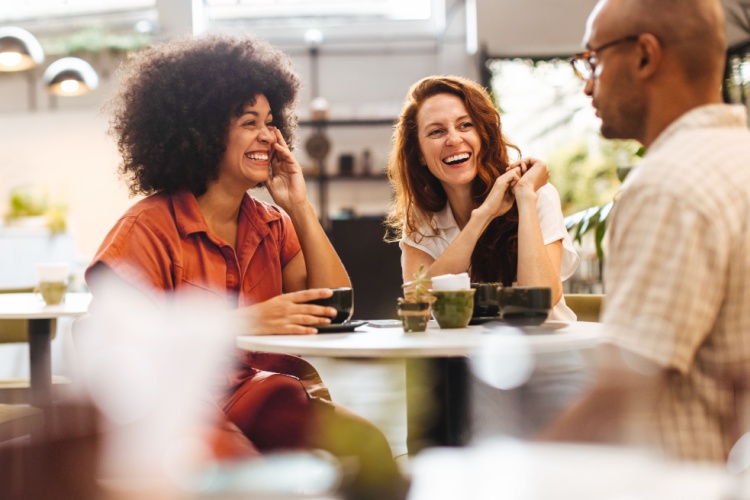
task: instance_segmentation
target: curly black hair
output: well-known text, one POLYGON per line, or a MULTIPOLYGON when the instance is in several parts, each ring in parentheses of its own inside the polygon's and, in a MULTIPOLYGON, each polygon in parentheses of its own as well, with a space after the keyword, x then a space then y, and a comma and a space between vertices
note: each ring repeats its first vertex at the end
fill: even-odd
POLYGON ((197 196, 205 193, 209 181, 217 179, 231 119, 240 115, 245 104, 253 104, 257 95, 263 95, 268 99, 275 124, 291 147, 294 143, 294 134, 297 126, 295 113, 300 82, 287 55, 266 42, 246 34, 211 34, 202 36, 183 36, 152 45, 139 52, 131 54, 119 70, 120 89, 104 108, 111 111, 110 133, 115 136, 122 161, 118 172, 126 181, 132 195, 188 190, 197 196))

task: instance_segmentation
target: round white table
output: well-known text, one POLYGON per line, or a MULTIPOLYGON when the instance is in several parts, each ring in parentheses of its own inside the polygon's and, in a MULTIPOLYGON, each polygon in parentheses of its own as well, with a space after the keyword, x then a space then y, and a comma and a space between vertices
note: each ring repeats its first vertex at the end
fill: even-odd
POLYGON ((0 295, 0 319, 21 319, 29 321, 30 384, 32 405, 38 407, 45 407, 51 403, 51 382, 52 378, 50 349, 53 334, 52 327, 52 320, 61 317, 76 317, 87 313, 91 297, 90 293, 67 293, 64 301, 60 305, 50 306, 46 305, 38 294, 30 293, 9 293, 0 295))
POLYGON ((588 322, 560 322, 550 321, 535 327, 513 327, 501 322, 491 322, 460 329, 441 329, 431 320, 426 332, 406 334, 402 328, 375 328, 364 324, 353 332, 304 335, 241 336, 237 340, 238 347, 247 350, 286 353, 304 356, 378 358, 433 358, 466 356, 490 344, 496 347, 506 343, 508 349, 530 346, 535 352, 553 352, 584 349, 596 346, 602 338, 602 323, 588 322))
POLYGON ((423 333, 405 333, 402 328, 380 328, 364 325, 349 333, 321 333, 314 335, 239 336, 236 345, 243 350, 272 352, 308 356, 336 358, 401 358, 406 360, 407 406, 407 446, 410 454, 415 454, 426 447, 437 445, 459 446, 467 443, 470 438, 469 368, 466 361, 467 356, 489 352, 501 355, 504 360, 519 358, 516 353, 523 355, 577 351, 596 347, 603 337, 602 323, 589 322, 560 322, 550 321, 535 327, 512 327, 500 321, 481 324, 461 329, 441 329, 433 320, 423 333), (424 399, 428 397, 434 411, 428 424, 424 422, 424 399))

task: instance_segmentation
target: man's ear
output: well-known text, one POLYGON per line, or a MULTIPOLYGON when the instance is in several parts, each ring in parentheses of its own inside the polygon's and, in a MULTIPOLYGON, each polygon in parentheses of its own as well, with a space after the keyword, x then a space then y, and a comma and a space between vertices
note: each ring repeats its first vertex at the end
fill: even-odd
POLYGON ((637 44, 637 48, 640 58, 638 67, 640 75, 647 77, 653 75, 658 69, 660 65, 662 57, 662 51, 661 42, 652 34, 648 33, 644 33, 639 36, 637 44))

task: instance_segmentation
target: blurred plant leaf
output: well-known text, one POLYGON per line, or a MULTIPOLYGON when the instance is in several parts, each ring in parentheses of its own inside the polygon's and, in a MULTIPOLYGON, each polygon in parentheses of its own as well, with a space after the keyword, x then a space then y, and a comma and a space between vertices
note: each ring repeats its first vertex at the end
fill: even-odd
POLYGON ((610 201, 602 205, 588 208, 565 217, 564 221, 567 231, 575 231, 573 238, 578 244, 582 243, 583 236, 593 230, 597 255, 600 261, 603 257, 603 242, 606 231, 608 219, 615 201, 610 201))

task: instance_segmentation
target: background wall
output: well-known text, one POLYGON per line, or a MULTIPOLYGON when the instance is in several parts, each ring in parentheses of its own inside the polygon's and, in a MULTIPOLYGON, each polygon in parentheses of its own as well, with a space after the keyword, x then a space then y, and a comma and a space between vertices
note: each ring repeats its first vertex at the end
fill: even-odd
MULTIPOLYGON (((587 15, 595 0, 449 0, 445 3, 447 23, 441 35, 431 40, 389 39, 388 33, 369 43, 323 42, 319 47, 317 92, 329 101, 331 119, 395 119, 407 89, 417 79, 432 74, 457 74, 480 80, 479 55, 467 52, 467 32, 470 47, 475 29, 477 47, 491 55, 561 55, 578 51, 587 15)), ((113 142, 107 135, 107 116, 101 113, 101 106, 110 93, 119 59, 106 53, 93 54, 91 61, 101 76, 100 88, 89 95, 71 98, 49 98, 39 83, 42 69, 22 74, 0 74, 0 214, 4 213, 8 192, 16 186, 32 185, 49 191, 51 199, 68 204, 70 226, 75 235, 82 262, 87 260, 116 219, 133 201, 115 174, 118 158, 113 142)), ((362 166, 356 163, 366 149, 370 151, 375 172, 384 168, 390 147, 390 126, 331 128, 326 131, 333 145, 327 160, 328 172, 336 172, 339 155, 346 152, 355 156, 355 172, 362 166)), ((387 182, 363 182, 338 180, 331 185, 329 215, 334 218, 341 210, 351 210, 358 215, 383 214, 392 196, 387 182)), ((281 39, 277 44, 289 53, 305 84, 301 95, 300 118, 308 118, 313 90, 313 60, 304 44, 281 39)), ((299 130, 298 158, 305 168, 313 167, 302 146, 313 130, 304 127, 299 130)), ((156 0, 162 12, 184 10, 189 3, 185 0, 156 0)), ((169 35, 190 31, 188 16, 169 24, 169 35)), ((729 26, 730 43, 747 36, 733 26, 729 26)), ((310 199, 317 203, 319 194, 316 183, 310 181, 310 199)), ((738 0, 723 0, 725 4, 736 6, 738 0)))
MULTIPOLYGON (((8 194, 14 187, 30 185, 48 191, 51 199, 69 205, 69 227, 74 232, 81 260, 87 262, 119 215, 134 202, 123 183, 116 176, 118 157, 114 142, 107 134, 107 116, 101 108, 113 88, 118 59, 105 55, 92 62, 100 73, 101 81, 97 90, 86 96, 50 99, 39 85, 40 73, 24 74, 0 73, 0 214, 5 213, 8 194)), ((443 43, 403 44, 399 47, 390 46, 350 47, 343 45, 332 48, 321 46, 318 61, 319 93, 329 101, 331 119, 395 119, 408 87, 418 79, 431 74, 444 73, 478 77, 476 57, 465 54, 464 19, 462 11, 448 27, 450 35, 443 43)), ((361 168, 359 161, 365 149, 370 150, 374 172, 383 171, 389 150, 391 129, 388 125, 363 127, 331 127, 326 132, 333 146, 327 158, 328 172, 336 173, 340 154, 349 153, 355 156, 355 173, 361 168)), ((330 215, 335 216, 341 209, 351 209, 358 215, 384 214, 392 194, 386 180, 366 182, 337 180, 330 187, 330 215)), ((304 84, 301 96, 300 119, 308 118, 310 109, 312 59, 305 47, 283 47, 290 54, 304 84)), ((304 142, 312 131, 308 126, 299 129, 296 153, 303 167, 311 168, 314 164, 304 151, 304 142)), ((317 204, 319 194, 315 180, 308 182, 310 199, 317 204)), ((259 198, 268 199, 264 192, 255 192, 259 198)))

